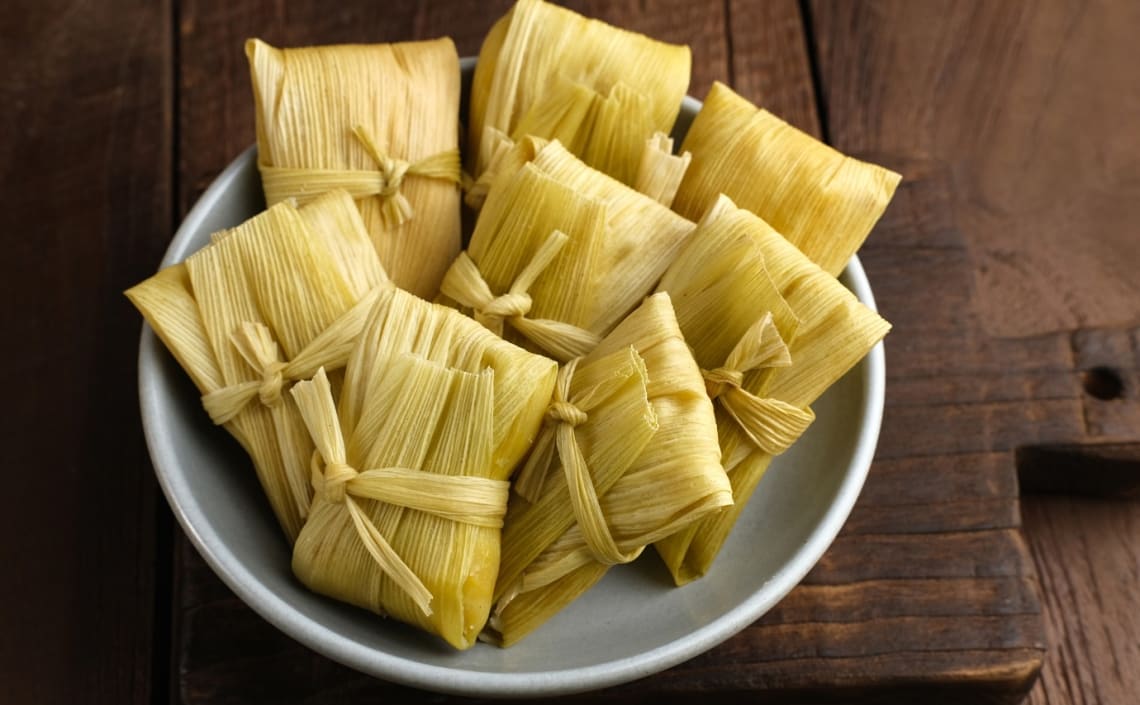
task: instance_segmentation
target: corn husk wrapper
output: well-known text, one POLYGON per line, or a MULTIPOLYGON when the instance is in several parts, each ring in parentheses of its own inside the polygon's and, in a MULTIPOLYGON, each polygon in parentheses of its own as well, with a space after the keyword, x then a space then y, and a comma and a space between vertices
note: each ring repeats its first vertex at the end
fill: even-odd
POLYGON ((212 244, 127 291, 128 296, 202 392, 204 404, 216 423, 223 425, 247 451, 277 518, 291 542, 299 532, 311 500, 307 469, 312 446, 290 399, 282 393, 292 381, 310 376, 320 367, 342 368, 378 291, 390 287, 349 195, 333 191, 299 210, 288 204, 280 204, 233 229, 214 234, 212 244))
MULTIPOLYGON (((591 503, 566 501, 583 489, 578 481, 570 482, 565 469, 571 463, 561 444, 544 469, 542 462, 526 467, 517 478, 503 534, 503 560, 496 592, 497 605, 485 638, 507 646, 520 640, 592 586, 612 565, 634 559, 645 546, 731 504, 731 489, 721 465, 715 415, 700 371, 682 337, 667 293, 650 297, 605 338, 597 349, 577 362, 568 394, 561 400, 556 390, 550 425, 560 442, 566 434, 578 435, 593 422, 595 411, 585 411, 585 420, 573 428, 573 411, 558 407, 565 403, 578 408, 582 387, 588 390, 595 377, 578 378, 606 360, 611 363, 631 347, 643 361, 647 377, 645 389, 658 430, 616 479, 590 454, 611 435, 619 433, 628 446, 641 437, 608 421, 598 421, 599 438, 579 437, 597 500, 591 511, 578 510, 578 504, 591 508, 591 503), (541 488, 530 501, 521 495, 536 484, 541 488), (538 472, 538 479, 526 475, 538 472)), ((546 447, 541 436, 533 453, 541 454, 546 447)))
POLYGON ((529 135, 560 140, 586 163, 630 185, 634 185, 646 142, 656 132, 669 133, 690 79, 691 53, 688 47, 667 44, 581 16, 569 10, 538 0, 521 0, 491 29, 480 51, 471 93, 470 167, 476 177, 486 169, 499 141, 506 137, 515 141, 529 135))
POLYGON ((722 460, 732 483, 735 504, 726 511, 704 519, 656 544, 678 585, 705 574, 774 456, 794 442, 813 418, 808 406, 870 351, 887 333, 891 326, 757 216, 720 197, 658 287, 673 295, 679 323, 706 375, 710 393, 716 398, 722 460))
MULTIPOLYGON (((465 256, 472 261, 493 296, 505 297, 540 247, 547 242, 555 228, 569 239, 554 261, 529 288, 530 306, 528 317, 544 317, 585 330, 598 340, 612 329, 650 292, 695 226, 656 201, 587 166, 556 141, 527 138, 497 156, 486 203, 465 256), (599 217, 605 221, 600 231, 596 224, 599 217), (549 212, 553 207, 566 210, 549 212)), ((592 348, 592 343, 576 350, 555 348, 515 324, 511 326, 546 352, 563 361, 592 348)), ((443 286, 448 297, 470 305, 475 291, 465 295, 449 282, 443 286)))
POLYGON ((366 358, 392 357, 410 353, 452 368, 475 373, 490 367, 494 372, 492 465, 494 479, 506 480, 522 459, 538 434, 552 393, 557 372, 557 363, 547 358, 527 351, 495 335, 474 321, 449 307, 429 303, 401 290, 389 289, 379 293, 350 359, 338 408, 339 416, 346 438, 351 438, 363 411, 363 391, 372 388, 378 378, 388 374, 383 366, 366 364, 366 358))
POLYGON ((508 482, 493 479, 492 445, 494 370, 468 374, 409 354, 391 357, 370 348, 353 361, 385 372, 371 377, 369 388, 360 391, 363 408, 351 435, 345 436, 336 412, 331 387, 322 369, 312 381, 299 383, 291 390, 318 450, 311 473, 316 492, 309 521, 304 526, 294 548, 293 570, 303 583, 315 591, 400 620, 440 636, 459 650, 471 646, 489 614, 492 581, 498 567, 500 530, 507 503, 508 482))
POLYGON ((332 188, 348 190, 356 200, 376 251, 394 283, 423 297, 434 297, 444 271, 460 249, 458 119, 460 84, 457 54, 450 39, 380 45, 342 45, 279 50, 257 39, 246 43, 256 106, 259 164, 267 201, 271 205, 291 197, 303 202, 332 188))
POLYGON ((693 220, 701 217, 723 192, 739 206, 757 214, 834 277, 860 247, 890 201, 901 178, 897 173, 844 155, 752 104, 719 82, 712 86, 684 141, 683 149, 693 155, 672 207, 693 220))

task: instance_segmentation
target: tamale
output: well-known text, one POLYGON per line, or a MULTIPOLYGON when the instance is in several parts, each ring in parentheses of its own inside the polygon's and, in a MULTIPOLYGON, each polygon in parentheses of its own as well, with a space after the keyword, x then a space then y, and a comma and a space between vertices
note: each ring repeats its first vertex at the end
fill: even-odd
POLYGON ((469 246, 446 275, 442 290, 446 296, 475 311, 476 317, 499 331, 503 320, 544 351, 563 361, 587 352, 649 293, 695 225, 646 195, 637 192, 579 161, 558 142, 527 138, 498 156, 484 206, 469 246), (552 237, 567 242, 534 278, 532 264, 552 237))
MULTIPOLYGON (((498 518, 506 508, 506 481, 536 437, 550 400, 557 371, 557 363, 512 345, 451 308, 429 303, 396 288, 379 292, 347 363, 344 385, 335 414, 344 447, 334 444, 320 452, 326 463, 315 484, 322 487, 334 479, 355 476, 328 469, 329 458, 359 470, 380 468, 375 463, 402 464, 440 442, 429 412, 385 405, 378 401, 399 393, 434 413, 454 413, 452 424, 467 424, 487 436, 486 451, 474 445, 477 435, 465 444, 439 446, 437 463, 416 466, 428 471, 454 474, 461 469, 484 480, 475 491, 493 481, 503 486, 498 518), (448 394, 439 390, 442 370, 462 381, 479 377, 478 384, 489 386, 474 408, 446 404, 448 394)), ((294 552, 294 571, 313 589, 378 612, 390 614, 440 635, 457 648, 469 647, 486 621, 498 568, 500 536, 496 526, 449 521, 427 512, 402 512, 392 504, 360 502, 356 512, 347 502, 325 502, 320 492, 294 552), (399 559, 397 563, 380 543, 368 538, 378 534, 399 559)), ((463 499, 432 490, 432 498, 463 499)), ((363 472, 379 483, 384 474, 363 472)), ((413 509, 427 509, 421 500, 413 509)), ((307 395, 315 387, 301 387, 307 395)))
POLYGON ((487 368, 494 370, 493 419, 493 478, 507 479, 537 436, 554 387, 558 366, 553 360, 527 351, 498 337, 471 319, 448 307, 429 303, 401 290, 389 289, 379 293, 350 358, 338 407, 339 415, 346 437, 352 437, 358 420, 364 411, 360 390, 372 388, 376 377, 386 374, 383 368, 364 365, 364 357, 411 353, 449 367, 475 373, 487 368))
POLYGON ((592 586, 614 564, 633 560, 645 546, 731 504, 731 486, 721 466, 715 416, 704 381, 678 327, 668 294, 660 293, 650 297, 607 336, 593 352, 563 368, 544 435, 516 482, 504 528, 502 562, 496 593, 496 607, 485 638, 507 646, 520 640, 592 586), (597 412, 583 408, 594 402, 593 391, 600 378, 598 374, 632 349, 644 363, 646 394, 657 429, 635 458, 606 466, 597 460, 606 442, 632 447, 643 437, 607 419, 594 419, 597 412), (589 486, 583 487, 584 472, 570 470, 583 463, 573 457, 574 444, 576 440, 588 471, 589 486), (552 433, 557 436, 557 457, 548 451, 552 433))
POLYGON ((268 204, 295 197, 300 203, 333 188, 347 189, 356 200, 380 260, 395 284, 424 297, 434 296, 443 273, 460 249, 458 122, 460 82, 457 54, 450 39, 382 45, 348 45, 278 49, 256 39, 246 43, 255 100, 259 167, 268 204))
POLYGON ((313 459, 312 478, 315 494, 310 517, 294 546, 293 570, 302 582, 315 591, 400 620, 439 635, 457 649, 471 646, 487 618, 499 555, 500 530, 507 503, 508 482, 492 478, 492 406, 494 370, 467 374, 407 353, 392 358, 371 348, 353 362, 385 372, 369 378, 370 386, 360 391, 362 411, 350 438, 343 435, 327 377, 321 369, 312 382, 298 382, 291 390, 318 451, 313 459))
POLYGON ((712 86, 684 141, 682 149, 692 154, 692 161, 680 185, 672 207, 690 219, 699 219, 723 192, 739 206, 761 217, 827 272, 836 277, 858 249, 891 200, 901 176, 890 170, 848 157, 766 111, 757 108, 719 81, 712 86))
POLYGON ((390 287, 373 249, 361 247, 368 238, 347 193, 331 192, 299 210, 283 202, 233 229, 215 234, 210 245, 126 292, 194 381, 213 420, 229 430, 249 454, 278 520, 291 541, 296 537, 311 502, 307 466, 312 447, 294 407, 281 393, 291 381, 311 376, 318 367, 343 367, 377 291, 390 287))
POLYGON ((670 132, 689 82, 692 55, 688 47, 671 45, 585 17, 541 0, 521 0, 493 26, 480 51, 471 91, 470 169, 476 177, 485 171, 498 142, 506 137, 516 141, 528 135, 559 140, 588 164, 633 186, 646 142, 656 132, 670 132))
POLYGON ((734 505, 726 511, 707 517, 656 544, 678 585, 705 574, 773 457, 793 443, 814 418, 808 406, 870 351, 886 334, 891 326, 765 222, 722 195, 704 218, 658 287, 672 294, 681 328, 704 372, 710 393, 716 400, 722 460, 732 483, 734 505))

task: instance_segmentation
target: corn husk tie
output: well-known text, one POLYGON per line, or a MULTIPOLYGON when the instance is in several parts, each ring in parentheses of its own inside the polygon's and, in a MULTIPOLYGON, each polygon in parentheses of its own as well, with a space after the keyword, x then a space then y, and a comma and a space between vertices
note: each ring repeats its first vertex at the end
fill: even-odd
POLYGON ((450 476, 397 467, 358 471, 347 464, 345 444, 327 376, 322 367, 311 382, 299 382, 291 391, 316 448, 311 465, 311 481, 317 496, 331 503, 343 505, 350 516, 359 538, 378 565, 415 603, 426 616, 431 614, 432 594, 371 522, 356 500, 371 499, 435 515, 445 519, 484 527, 499 528, 506 510, 509 482, 473 476, 450 476))
POLYGON ((570 385, 580 358, 575 358, 561 368, 557 378, 552 402, 547 411, 547 423, 536 442, 535 448, 516 480, 515 490, 530 502, 537 502, 545 478, 543 470, 553 466, 553 452, 556 447, 570 492, 570 497, 574 515, 593 556, 600 563, 611 565, 629 562, 641 554, 642 547, 624 553, 619 549, 610 531, 583 453, 573 430, 587 421, 589 410, 608 399, 625 380, 615 377, 603 380, 570 399, 570 385))
POLYGON ((495 296, 475 263, 465 251, 461 253, 446 274, 441 285, 441 292, 462 305, 473 309, 476 320, 497 335, 502 336, 504 321, 509 321, 514 328, 559 360, 566 361, 586 354, 600 343, 599 335, 570 324, 550 319, 529 319, 525 317, 532 305, 529 289, 567 243, 570 237, 555 229, 515 279, 506 294, 495 296))
POLYGON ((386 227, 395 227, 403 224, 414 216, 413 208, 400 189, 406 177, 411 176, 438 179, 460 184, 462 179, 459 150, 452 149, 439 152, 412 163, 385 154, 378 146, 367 129, 359 124, 352 131, 365 150, 378 166, 376 170, 317 169, 259 166, 267 199, 271 203, 294 197, 300 203, 333 189, 344 189, 355 199, 377 196, 382 200, 381 215, 386 227))
POLYGON ((304 481, 305 467, 291 450, 296 447, 295 426, 287 417, 282 392, 287 383, 310 376, 313 369, 343 367, 349 356, 354 340, 362 328, 375 295, 368 295, 316 338, 293 360, 287 362, 281 359, 279 347, 268 328, 262 323, 244 322, 231 335, 231 342, 244 360, 262 378, 219 388, 203 395, 200 400, 214 424, 223 425, 235 418, 245 406, 255 399, 269 409, 285 469, 286 483, 301 518, 307 518, 311 498, 304 481))
POLYGON ((727 412, 757 448, 770 455, 777 455, 787 450, 803 433, 816 417, 810 407, 797 407, 777 399, 759 397, 743 389, 744 374, 752 370, 790 366, 792 362, 788 348, 782 339, 769 312, 750 327, 730 353, 723 366, 712 370, 702 370, 709 396, 727 412))

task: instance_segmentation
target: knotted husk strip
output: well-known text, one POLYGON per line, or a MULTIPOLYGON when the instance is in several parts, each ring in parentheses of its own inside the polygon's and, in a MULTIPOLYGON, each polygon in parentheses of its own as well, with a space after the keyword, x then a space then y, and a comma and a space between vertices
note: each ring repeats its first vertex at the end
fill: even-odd
POLYGON ((468 249, 458 257, 445 276, 440 293, 473 312, 475 319, 497 334, 504 335, 504 320, 514 329, 508 338, 524 344, 519 335, 532 346, 563 362, 591 351, 601 337, 582 328, 592 304, 589 298, 569 292, 596 291, 597 259, 605 244, 606 209, 599 200, 581 196, 542 173, 531 164, 524 164, 516 173, 507 175, 502 184, 491 194, 477 222, 468 249))
MULTIPOLYGON (((529 166, 582 199, 591 199, 604 206, 605 222, 603 241, 593 259, 590 289, 562 286, 558 298, 565 311, 583 311, 572 323, 602 337, 614 328, 653 288, 695 225, 649 197, 588 166, 571 154, 557 141, 549 142, 535 138, 526 138, 502 154, 497 161, 494 180, 488 192, 488 202, 496 189, 507 189, 518 172, 529 166)), ((540 231, 531 237, 547 237, 550 233, 540 231)))
POLYGON ((425 297, 433 297, 445 270, 460 249, 458 122, 460 82, 458 60, 451 39, 381 45, 348 45, 278 49, 256 39, 246 44, 254 93, 260 167, 269 205, 289 197, 303 200, 331 188, 344 188, 357 198, 361 215, 386 271, 397 285, 425 297))
POLYGON ((759 218, 722 196, 708 213, 658 288, 673 294, 679 322, 701 366, 709 371, 726 364, 742 340, 761 332, 752 342, 762 343, 767 315, 787 345, 791 365, 768 365, 743 374, 741 389, 774 403, 771 418, 785 420, 778 442, 759 447, 720 402, 717 414, 722 457, 734 490, 735 506, 658 542, 656 547, 679 585, 705 575, 775 454, 810 423, 809 405, 867 354, 885 335, 891 326, 759 218))
POLYGON ((369 350, 353 360, 384 372, 371 378, 371 386, 361 391, 362 411, 351 437, 345 439, 324 374, 292 389, 319 450, 312 476, 315 493, 311 516, 295 544, 292 568, 303 584, 320 593, 408 623, 442 637, 458 650, 471 646, 488 617, 493 580, 498 566, 501 519, 506 509, 508 482, 492 478, 493 370, 467 374, 407 353, 394 358, 369 350))
POLYGON ((496 336, 478 323, 449 307, 429 303, 401 290, 389 289, 379 294, 349 361, 338 410, 346 438, 351 438, 363 408, 362 390, 371 388, 376 378, 385 374, 385 368, 365 365, 365 356, 392 356, 411 353, 452 368, 478 373, 488 367, 494 370, 493 421, 493 462, 495 479, 507 479, 523 457, 538 433, 552 392, 557 372, 557 364, 546 357, 529 352, 496 336))
MULTIPOLYGON (((584 367, 632 346, 644 361, 648 379, 646 390, 659 430, 620 477, 607 488, 594 474, 600 509, 617 553, 634 556, 645 546, 731 504, 731 488, 720 461, 715 412, 705 390, 705 381, 678 327, 667 293, 652 295, 581 361, 575 379, 584 367)), ((583 593, 603 575, 612 561, 601 560, 577 521, 556 536, 545 523, 571 510, 541 507, 549 492, 566 495, 564 473, 548 472, 539 503, 532 504, 513 494, 504 529, 503 562, 496 591, 496 611, 485 639, 507 646, 520 640, 583 593)))
POLYGON ((692 162, 674 200, 673 209, 689 218, 700 218, 723 192, 740 206, 762 218, 826 271, 836 277, 869 234, 890 201, 902 176, 879 166, 848 157, 754 105, 719 82, 712 86, 684 141, 682 148, 692 154, 692 162))
POLYGON ((216 233, 210 245, 126 292, 197 385, 210 415, 239 441, 250 457, 272 507, 290 542, 297 536, 309 505, 308 460, 313 450, 292 402, 282 393, 291 381, 311 376, 320 366, 343 367, 376 293, 389 285, 373 249, 359 248, 366 235, 359 220, 350 218, 351 200, 344 193, 332 193, 299 210, 283 203, 231 230, 216 233), (366 292, 369 283, 378 285, 366 292))
MULTIPOLYGON (((571 527, 584 518, 595 530, 594 536, 608 534, 608 522, 597 503, 631 466, 658 430, 656 414, 646 392, 647 373, 643 359, 631 346, 604 356, 576 360, 561 369, 546 424, 514 486, 516 493, 511 502, 503 535, 503 562, 496 587, 497 615, 491 619, 492 631, 484 638, 508 646, 530 630, 514 631, 509 605, 517 596, 545 586, 540 577, 537 583, 531 569, 542 565, 542 555, 571 527)), ((613 550, 612 542, 603 536, 600 541, 613 550)), ((621 556, 611 556, 606 565, 620 561, 621 556)), ((563 604, 567 603, 577 595, 566 595, 563 604)))
MULTIPOLYGON (((471 90, 469 147, 471 156, 468 166, 477 178, 485 170, 494 147, 496 132, 518 138, 529 134, 549 139, 557 138, 559 129, 571 125, 583 138, 576 154, 595 166, 611 166, 634 177, 641 144, 656 131, 670 132, 690 79, 691 53, 688 47, 667 44, 581 16, 569 10, 538 0, 521 0, 491 28, 481 48, 471 90), (519 133, 517 128, 529 118, 531 131, 519 133), (561 97, 549 98, 550 92, 563 92, 561 97), (632 101, 643 105, 636 109, 628 107, 632 101), (578 130, 575 123, 583 123, 588 129, 578 130)), ((572 149, 579 145, 572 141, 566 145, 572 149)))

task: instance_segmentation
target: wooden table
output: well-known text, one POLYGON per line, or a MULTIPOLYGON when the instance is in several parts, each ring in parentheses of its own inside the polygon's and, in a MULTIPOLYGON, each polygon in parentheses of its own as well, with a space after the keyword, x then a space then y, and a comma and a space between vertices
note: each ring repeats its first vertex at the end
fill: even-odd
MULTIPOLYGON (((651 679, 577 699, 586 701, 731 700, 1018 701, 1029 691, 1031 703, 1132 703, 1140 689, 1140 507, 1135 502, 1140 454, 1140 86, 1135 77, 1140 6, 1129 2, 747 2, 740 0, 570 2, 579 11, 694 48, 693 94, 700 97, 716 78, 839 148, 900 170, 906 182, 861 254, 893 333, 888 340, 888 408, 880 446, 866 489, 843 533, 805 583, 755 625, 711 652, 651 679), (1064 494, 1018 499, 1037 490, 1064 494)), ((506 0, 427 2, 231 2, 112 0, 100 4, 43 0, 0 12, 0 135, 0 190, 7 215, 0 304, 8 403, 3 430, 9 479, 1 535, 0 692, 8 703, 40 703, 441 701, 436 697, 362 677, 309 652, 265 624, 221 586, 182 537, 157 489, 140 432, 134 373, 139 319, 119 292, 153 271, 181 216, 216 173, 254 139, 243 39, 254 35, 282 44, 396 40, 450 34, 463 54, 473 54, 506 0)))

